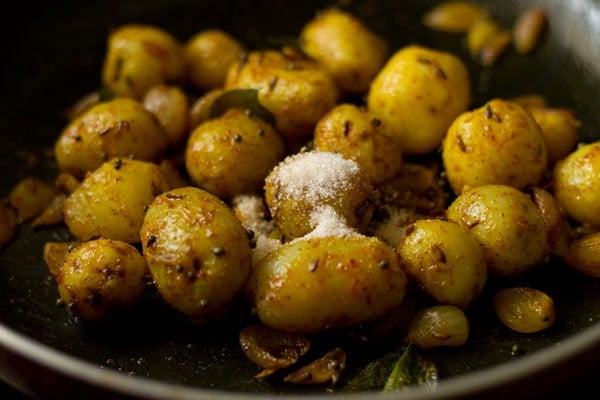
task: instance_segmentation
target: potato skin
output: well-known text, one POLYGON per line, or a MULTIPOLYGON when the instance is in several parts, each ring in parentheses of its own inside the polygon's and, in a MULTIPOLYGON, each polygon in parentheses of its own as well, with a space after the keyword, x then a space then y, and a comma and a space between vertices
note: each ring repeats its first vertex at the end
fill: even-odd
POLYGON ((295 240, 284 245, 263 258, 253 269, 247 290, 254 300, 258 315, 264 324, 286 331, 307 333, 353 326, 363 322, 375 320, 403 302, 406 289, 406 278, 394 250, 377 239, 357 235, 350 237, 327 237, 295 240))
POLYGON ((170 189, 168 182, 158 166, 149 162, 115 158, 105 163, 96 170, 88 174, 79 186, 68 196, 64 206, 65 222, 74 236, 83 241, 98 237, 102 237, 137 244, 140 240, 139 231, 144 220, 145 210, 152 202, 155 196, 170 189))
POLYGON ((192 132, 188 141, 185 153, 185 164, 189 174, 196 185, 222 198, 229 199, 239 194, 260 190, 269 171, 284 157, 285 151, 283 140, 271 125, 258 118, 248 115, 243 109, 231 109, 220 117, 208 121, 200 125, 192 132))
POLYGON ((398 137, 406 154, 424 154, 432 152, 438 148, 447 129, 456 117, 466 110, 470 102, 470 82, 467 70, 461 60, 453 54, 415 45, 411 45, 396 51, 373 80, 367 98, 368 109, 388 126, 393 134, 398 137))
POLYGON ((540 211, 531 198, 522 192, 510 186, 504 185, 484 185, 472 189, 459 195, 450 205, 447 212, 448 220, 455 222, 469 230, 476 238, 483 248, 489 272, 501 276, 515 276, 540 264, 548 254, 548 235, 544 220, 540 211))
POLYGON ((575 116, 573 110, 562 108, 535 107, 527 109, 538 125, 545 139, 548 155, 549 164, 552 165, 572 152, 577 144, 579 131, 580 123, 575 116))
POLYGON ((495 295, 493 301, 494 309, 499 320, 506 326, 515 331, 522 333, 535 333, 548 328, 556 321, 556 313, 554 303, 551 297, 543 291, 529 287, 511 287, 500 289, 495 295))
POLYGON ((470 328, 470 324, 466 316, 461 308, 451 305, 437 305, 422 309, 413 317, 409 325, 406 338, 407 342, 415 345, 421 348, 426 349, 445 346, 450 347, 454 347, 462 345, 466 343, 468 339, 470 328))
POLYGON ((389 51, 386 41, 363 23, 360 19, 349 13, 336 8, 330 8, 320 12, 304 26, 300 34, 300 44, 303 51, 322 65, 331 73, 341 91, 353 94, 359 94, 367 91, 372 80, 386 61, 389 51))
POLYGON ((73 314, 84 319, 92 321, 99 321, 132 306, 142 294, 146 286, 145 277, 147 273, 147 267, 144 259, 135 247, 126 243, 105 238, 101 238, 79 244, 67 254, 63 264, 56 275, 56 279, 61 298, 73 314))
POLYGON ((415 280, 424 291, 441 303, 454 305, 463 309, 467 308, 470 304, 482 291, 487 279, 487 267, 483 251, 478 241, 467 229, 455 223, 436 219, 423 219, 415 222, 407 228, 406 234, 400 241, 397 248, 399 254, 407 275, 415 280))
POLYGON ((142 101, 144 108, 152 112, 163 126, 166 136, 168 145, 172 148, 176 148, 184 142, 188 134, 189 120, 189 103, 186 94, 181 88, 177 86, 158 85, 150 88, 145 94, 142 101))
POLYGON ((144 257, 148 264, 153 280, 162 298, 175 309, 194 321, 201 322, 222 316, 232 304, 243 290, 250 272, 251 264, 251 251, 246 231, 239 222, 230 208, 217 197, 199 188, 193 187, 183 187, 158 195, 147 211, 140 233, 144 257))
POLYGON ((578 148, 556 164, 553 171, 553 185, 555 197, 570 217, 581 223, 589 224, 595 227, 600 227, 600 186, 600 140, 592 143, 582 144, 578 148))
POLYGON ((71 122, 64 128, 55 144, 55 157, 60 169, 81 178, 89 171, 96 169, 104 162, 113 157, 133 158, 145 161, 155 161, 163 155, 167 146, 167 136, 158 119, 139 102, 135 100, 126 98, 117 98, 95 106, 71 122))
POLYGON ((488 184, 498 184, 509 185, 519 189, 539 185, 548 167, 548 157, 545 140, 536 122, 526 110, 517 104, 501 99, 493 99, 478 109, 461 114, 451 125, 443 142, 442 157, 448 180, 455 193, 459 194, 467 188, 488 184))

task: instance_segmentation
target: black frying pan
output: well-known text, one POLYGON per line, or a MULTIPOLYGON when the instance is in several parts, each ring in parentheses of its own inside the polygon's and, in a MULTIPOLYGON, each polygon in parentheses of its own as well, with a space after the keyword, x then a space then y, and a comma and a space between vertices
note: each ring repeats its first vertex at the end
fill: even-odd
MULTIPOLYGON (((46 399, 86 398, 189 399, 249 399, 258 394, 263 398, 281 394, 330 398, 322 388, 302 388, 252 379, 258 370, 242 353, 238 343, 239 323, 234 319, 210 326, 194 326, 168 308, 151 291, 128 317, 99 328, 72 319, 64 308, 56 307, 58 293, 41 256, 44 242, 68 239, 65 228, 33 230, 28 224, 21 226, 16 240, 0 251, 0 377, 24 392, 46 399)), ((85 93, 97 88, 106 38, 110 29, 126 22, 152 23, 167 29, 183 41, 202 28, 222 27, 252 47, 276 46, 295 38, 300 28, 326 1, 285 2, 281 1, 115 1, 36 1, 13 5, 17 11, 11 15, 3 51, 0 102, 0 197, 21 179, 30 175, 52 179, 57 171, 48 150, 65 124, 63 111, 85 93)), ((531 92, 543 93, 552 105, 574 108, 582 124, 582 141, 599 139, 600 104, 595 95, 600 92, 600 1, 586 0, 486 1, 495 16, 508 27, 521 11, 534 4, 542 5, 550 14, 549 30, 543 43, 532 56, 519 56, 510 51, 493 69, 484 69, 469 57, 459 36, 437 33, 423 28, 418 17, 438 1, 400 1, 366 0, 351 2, 349 8, 386 36, 394 49, 415 42, 450 50, 460 55, 470 68, 474 91, 474 106, 492 97, 508 97, 531 92)), ((552 328, 536 335, 513 334, 498 324, 486 294, 467 312, 473 323, 468 344, 455 350, 441 349, 426 354, 438 364, 442 382, 433 393, 416 387, 402 394, 387 394, 383 398, 412 399, 523 395, 573 374, 600 361, 600 282, 579 276, 555 262, 526 277, 537 287, 548 292, 556 301, 558 320, 552 328), (516 355, 510 352, 515 344, 522 350, 516 355)), ((354 354, 353 365, 369 361, 369 349, 354 354)), ((356 399, 382 398, 376 393, 358 393, 356 399)))

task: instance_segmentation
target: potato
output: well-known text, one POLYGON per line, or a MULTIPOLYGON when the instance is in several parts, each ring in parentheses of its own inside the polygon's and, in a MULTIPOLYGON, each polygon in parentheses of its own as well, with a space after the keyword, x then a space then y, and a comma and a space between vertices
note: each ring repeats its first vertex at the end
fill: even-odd
POLYGON ((68 253, 56 276, 59 291, 61 298, 64 303, 74 315, 86 320, 99 321, 129 308, 137 302, 146 287, 145 277, 147 273, 147 267, 143 257, 136 248, 129 244, 109 239, 101 238, 78 244, 68 253))
POLYGON ((184 142, 188 133, 189 119, 189 103, 186 95, 182 89, 177 86, 158 85, 150 88, 145 94, 142 100, 143 106, 154 114, 164 128, 166 135, 168 145, 173 148, 176 148, 184 142))
POLYGON ((0 201, 0 247, 5 245, 12 240, 16 233, 18 222, 16 212, 4 201, 0 201))
POLYGON ((536 122, 527 111, 515 103, 500 99, 493 99, 478 109, 461 114, 451 125, 443 142, 442 157, 448 181, 456 194, 460 194, 467 188, 488 184, 498 184, 509 185, 519 189, 539 185, 547 169, 548 159, 545 140, 536 122))
POLYGON ((61 133, 54 146, 56 160, 59 168, 82 179, 86 172, 96 169, 104 162, 113 157, 133 158, 146 161, 155 161, 163 155, 167 146, 167 135, 157 118, 140 103, 136 100, 125 98, 118 98, 95 106, 68 124, 61 133))
POLYGON ((466 343, 468 339, 470 328, 470 324, 466 316, 461 308, 451 305, 438 305, 425 308, 419 311, 412 319, 409 325, 406 338, 407 342, 424 349, 439 347, 454 347, 462 345, 466 343))
POLYGON ((384 38, 374 32, 361 20, 350 13, 337 8, 329 8, 320 12, 302 28, 299 38, 301 48, 305 53, 322 65, 330 72, 341 91, 346 93, 355 94, 365 93, 369 88, 370 83, 385 62, 389 52, 388 46, 384 38))
POLYGON ((294 54, 284 53, 271 50, 249 52, 247 57, 230 67, 225 84, 225 89, 258 89, 258 99, 261 105, 270 111, 276 119, 276 128, 285 138, 295 140, 308 138, 312 135, 314 127, 321 117, 335 105, 339 95, 337 87, 331 75, 320 65, 314 61, 306 59, 294 54))
POLYGON ((10 205, 17 213, 17 222, 23 222, 29 220, 39 215, 52 203, 57 191, 52 185, 36 177, 27 177, 16 184, 9 193, 8 198, 10 205))
POLYGON ((201 90, 209 90, 219 88, 224 85, 228 68, 239 60, 245 52, 245 46, 227 32, 219 29, 207 29, 197 33, 188 40, 184 47, 184 54, 189 80, 195 87, 201 90))
POLYGON ((327 113, 318 123, 314 132, 314 149, 322 151, 337 152, 349 159, 356 161, 374 185, 391 178, 399 172, 402 165, 402 149, 399 142, 388 132, 388 128, 379 120, 375 118, 367 111, 352 104, 340 104, 327 113))
POLYGON ((494 295, 494 308, 497 315, 501 322, 512 330, 522 333, 533 333, 541 331, 551 326, 556 321, 556 313, 554 303, 551 297, 544 292, 540 290, 528 287, 513 287, 501 289, 494 295))
POLYGON ((146 208, 151 204, 155 196, 170 189, 167 181, 158 166, 152 163, 143 161, 115 158, 105 163, 96 170, 88 174, 81 184, 69 196, 64 204, 65 223, 76 238, 83 241, 98 237, 103 237, 130 243, 136 243, 140 241, 139 231, 143 222, 146 208))
POLYGON ((538 125, 545 139, 548 155, 549 164, 553 165, 559 160, 563 158, 573 151, 578 140, 580 123, 575 116, 573 110, 562 108, 554 108, 546 107, 544 108, 529 108, 528 110, 538 125))
POLYGON ((595 278, 600 278, 600 232, 596 232, 586 234, 575 240, 569 244, 568 248, 565 252, 563 258, 566 264, 579 273, 588 276, 595 278))
POLYGON ((486 261, 482 248, 474 236, 465 228, 453 222, 431 219, 423 219, 415 222, 407 228, 406 233, 397 246, 397 251, 404 266, 407 275, 416 281, 425 292, 441 303, 454 305, 463 309, 467 308, 470 304, 483 290, 487 277, 486 261))
POLYGON ((207 121, 196 128, 190 135, 185 152, 185 162, 186 168, 192 180, 200 187, 222 198, 230 199, 239 194, 260 190, 268 173, 286 155, 283 141, 276 130, 269 124, 259 118, 248 115, 243 109, 231 109, 218 118, 207 121))
POLYGON ((304 235, 313 230, 318 222, 316 215, 326 207, 331 207, 351 227, 361 230, 366 228, 372 216, 375 193, 370 182, 357 163, 336 153, 315 151, 288 156, 271 171, 265 180, 265 199, 273 218, 287 238, 296 238, 304 235))
POLYGON ((108 38, 107 47, 102 70, 102 83, 119 96, 137 98, 141 98, 149 88, 158 84, 182 82, 186 74, 182 47, 175 37, 168 32, 156 26, 136 24, 128 24, 119 27, 113 31, 108 38))
POLYGON ((540 7, 532 7, 522 12, 519 16, 513 27, 513 37, 515 48, 519 54, 529 54, 535 49, 540 42, 543 34, 548 23, 548 17, 546 11, 540 7))
POLYGON ((224 89, 214 89, 205 93, 194 101, 191 106, 189 112, 189 118, 191 131, 202 123, 208 121, 211 117, 211 111, 213 106, 216 99, 224 93, 224 89))
POLYGON ((175 309, 195 322, 201 322, 222 316, 234 302, 245 286, 251 267, 251 251, 246 231, 228 206, 215 196, 201 189, 194 187, 185 187, 172 190, 158 196, 148 209, 140 232, 144 257, 148 264, 153 280, 162 298, 175 309))
POLYGON ((438 148, 447 129, 456 117, 468 108, 470 101, 470 82, 468 72, 462 61, 453 54, 416 45, 411 45, 396 51, 373 80, 367 96, 368 109, 385 124, 389 127, 392 133, 399 139, 406 154, 426 154, 438 148))
POLYGON ((407 281, 394 250, 377 239, 356 235, 349 237, 334 236, 306 239, 299 239, 286 244, 272 252, 255 265, 248 283, 247 292, 254 301, 258 315, 262 322, 272 327, 286 331, 306 333, 354 326, 363 322, 374 321, 402 303, 405 295, 407 281))
POLYGON ((600 227, 600 186, 600 140, 592 143, 581 144, 577 149, 555 165, 552 179, 555 197, 570 217, 581 223, 592 225, 596 228, 600 227))
POLYGON ((504 185, 484 185, 472 189, 459 195, 449 206, 447 214, 448 220, 455 222, 469 230, 482 245, 489 273, 501 276, 513 276, 518 275, 542 263, 549 252, 548 241, 548 234, 544 219, 539 209, 529 196, 510 186, 504 185))
POLYGON ((479 20, 485 17, 486 13, 483 7, 470 1, 461 1, 456 0, 452 1, 445 1, 427 11, 422 17, 422 21, 424 25, 432 29, 450 33, 467 33, 473 25, 479 20))

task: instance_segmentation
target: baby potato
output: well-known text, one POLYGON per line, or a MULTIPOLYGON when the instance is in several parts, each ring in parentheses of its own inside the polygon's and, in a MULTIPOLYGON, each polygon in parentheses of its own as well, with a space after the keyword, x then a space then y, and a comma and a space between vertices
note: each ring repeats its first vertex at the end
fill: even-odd
POLYGON ((249 295, 254 301, 259 318, 266 325, 289 332, 307 333, 348 327, 378 319, 402 303, 405 296, 407 281, 394 250, 376 238, 356 235, 347 237, 332 236, 297 240, 287 243, 270 253, 253 268, 247 289, 249 295))
POLYGON ((243 109, 231 109, 219 118, 210 120, 200 125, 192 132, 188 141, 185 153, 185 164, 188 172, 193 181, 200 187, 222 198, 230 199, 239 194, 260 190, 269 171, 285 156, 285 150, 283 140, 271 125, 259 118, 248 115, 243 109))
POLYGON ((486 16, 485 10, 482 6, 470 1, 464 1, 454 0, 452 1, 445 1, 427 11, 422 18, 423 24, 429 28, 445 32, 454 33, 467 33, 474 23, 486 16))
POLYGON ((404 266, 407 275, 416 281, 425 292, 441 303, 454 305, 463 309, 467 308, 470 304, 483 290, 487 277, 486 261, 482 248, 474 236, 465 228, 455 223, 436 219, 423 219, 415 222, 406 229, 406 233, 397 246, 397 251, 404 266))
POLYGON ((494 308, 497 315, 501 322, 512 330, 522 333, 533 333, 541 331, 551 326, 556 321, 556 313, 554 303, 551 297, 542 291, 528 287, 512 287, 499 290, 494 297, 494 308))
POLYGON ((93 321, 99 321, 131 307, 141 296, 146 286, 145 277, 147 273, 146 261, 134 246, 123 242, 104 238, 100 238, 95 240, 84 242, 74 246, 66 256, 64 262, 55 276, 62 301, 67 305, 72 314, 86 320, 93 321))
POLYGON ((140 242, 139 231, 143 222, 146 208, 151 204, 155 196, 170 189, 169 184, 158 166, 152 163, 143 161, 115 158, 105 163, 96 170, 89 173, 83 181, 67 198, 64 205, 64 215, 65 223, 76 238, 83 241, 98 237, 103 237, 130 243, 136 243, 140 242))
POLYGON ((277 129, 286 139, 306 139, 312 135, 314 127, 322 116, 336 104, 339 95, 337 87, 332 77, 325 68, 316 62, 291 53, 285 53, 272 50, 251 51, 245 58, 230 67, 225 84, 225 89, 258 89, 258 99, 261 105, 270 111, 275 116, 277 129))
POLYGON ((208 121, 211 117, 211 111, 215 101, 220 96, 224 93, 224 89, 214 89, 205 93, 200 97, 195 100, 192 104, 189 111, 189 115, 190 127, 192 131, 194 129, 202 123, 208 121))
POLYGON ((201 90, 209 90, 219 88, 224 85, 228 68, 239 60, 245 52, 245 46, 228 33, 219 29, 207 29, 197 33, 188 40, 184 47, 184 54, 189 80, 195 87, 201 90))
POLYGON ((567 250, 564 254, 563 259, 568 266, 581 274, 596 278, 600 278, 600 232, 596 232, 586 234, 570 243, 567 250))
POLYGON ((493 99, 478 109, 461 114, 451 125, 443 142, 442 157, 448 181, 456 194, 460 194, 466 188, 489 184, 500 184, 509 185, 519 189, 538 185, 544 176, 548 165, 548 158, 545 140, 536 122, 524 108, 512 102, 500 99, 493 99))
POLYGON ((402 149, 398 140, 388 133, 388 129, 383 125, 381 121, 375 118, 367 111, 352 104, 340 104, 323 116, 315 128, 314 135, 314 149, 321 151, 336 152, 349 159, 356 161, 374 185, 391 178, 400 171, 402 164, 402 149))
POLYGON ((189 118, 188 114, 189 104, 187 97, 183 90, 177 86, 158 85, 150 88, 145 94, 142 100, 143 106, 154 114, 164 128, 166 134, 167 142, 170 147, 175 148, 184 142, 188 132, 189 118))
POLYGON ((202 322, 213 317, 220 317, 233 303, 245 286, 251 267, 251 251, 246 231, 230 208, 217 197, 199 188, 193 187, 183 187, 158 195, 147 211, 140 233, 144 257, 147 262, 153 279, 159 293, 166 302, 193 321, 202 322))
POLYGON ((150 87, 159 84, 180 82, 185 76, 185 66, 182 48, 177 39, 168 32, 155 26, 136 24, 128 24, 117 28, 108 37, 107 49, 102 70, 102 82, 118 96, 140 99, 150 87))
POLYGON ((17 222, 23 222, 29 220, 41 214, 52 202, 55 196, 58 193, 54 186, 36 177, 27 177, 16 184, 9 193, 8 198, 10 205, 17 213, 17 222))
POLYGON ((570 217, 581 223, 592 225, 596 228, 600 227, 600 186, 600 141, 579 145, 577 149, 556 164, 553 171, 553 185, 555 197, 570 217))
POLYGON ((399 139, 406 154, 424 154, 432 152, 438 148, 447 129, 456 117, 466 110, 470 102, 470 82, 468 72, 462 61, 453 54, 416 45, 412 45, 403 48, 394 53, 374 79, 371 85, 367 98, 368 109, 390 129, 393 135, 399 139))
POLYGON ((0 248, 6 244, 11 241, 15 234, 17 229, 18 223, 16 212, 11 208, 8 205, 5 201, 0 201, 0 248))
POLYGON ((302 28, 299 39, 302 50, 308 55, 326 68, 332 75, 341 91, 352 94, 359 94, 367 91, 372 80, 386 61, 389 50, 385 39, 374 32, 361 20, 348 12, 335 8, 329 8, 320 12, 302 28))
POLYGON ((580 125, 572 110, 564 108, 530 108, 528 110, 540 128, 541 132, 544 136, 548 153, 548 160, 550 165, 554 165, 559 160, 563 158, 573 151, 576 145, 578 137, 578 132, 580 125))
POLYGON ((455 222, 469 230, 481 244, 485 255, 488 272, 501 276, 515 276, 540 264, 549 253, 548 242, 548 233, 543 216, 537 206, 529 196, 511 186, 503 185, 484 185, 472 189, 459 195, 450 205, 447 212, 448 220, 455 222))
POLYGON ((163 155, 167 146, 167 136, 158 119, 139 102, 135 100, 126 98, 117 98, 95 106, 68 124, 61 133, 54 146, 56 160, 59 168, 82 179, 86 172, 94 170, 110 158, 116 157, 133 158, 146 161, 155 161, 163 155))
POLYGON ((466 316, 461 308, 451 305, 438 305, 421 309, 412 319, 409 325, 406 338, 407 342, 424 349, 439 347, 454 347, 462 345, 467 342, 470 329, 470 324, 466 316))
POLYGON ((363 230, 367 227, 373 212, 374 191, 368 178, 355 161, 346 159, 340 154, 328 152, 310 151, 289 156, 277 165, 269 174, 265 180, 265 199, 272 217, 287 238, 297 238, 311 232, 316 226, 315 215, 327 207, 331 207, 346 223, 350 227, 363 230))

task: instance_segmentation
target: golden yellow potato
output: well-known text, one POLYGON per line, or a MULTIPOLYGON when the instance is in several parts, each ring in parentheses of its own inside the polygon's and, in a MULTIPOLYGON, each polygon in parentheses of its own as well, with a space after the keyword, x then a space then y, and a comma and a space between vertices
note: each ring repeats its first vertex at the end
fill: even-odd
POLYGON ((285 151, 282 139, 272 126, 259 118, 248 115, 243 109, 231 109, 218 118, 207 121, 196 128, 189 137, 185 153, 185 162, 186 168, 192 180, 200 187, 220 197, 229 199, 239 194, 260 190, 269 171, 284 157, 285 151))
POLYGON ((544 176, 548 165, 548 159, 545 140, 536 122, 526 110, 515 103, 500 99, 493 99, 478 109, 463 113, 452 123, 443 142, 442 157, 448 181, 456 194, 462 193, 465 189, 487 184, 498 184, 509 185, 519 189, 538 185, 544 176))
POLYGON ((472 189, 459 195, 449 206, 447 214, 448 220, 455 222, 464 227, 477 239, 483 248, 489 272, 502 276, 515 276, 540 264, 548 254, 548 234, 544 219, 539 209, 530 197, 513 187, 505 185, 484 185, 472 189))
POLYGON ((188 111, 189 107, 189 103, 186 95, 182 89, 177 86, 158 85, 150 88, 145 94, 142 100, 143 106, 154 114, 164 128, 169 146, 175 148, 184 143, 188 133, 189 121, 188 122, 189 115, 188 111))
POLYGON ((102 238, 75 245, 66 256, 64 263, 59 269, 56 278, 60 295, 63 302, 75 316, 92 321, 98 321, 123 311, 135 304, 142 294, 146 286, 145 277, 147 273, 147 267, 144 259, 137 249, 131 245, 123 242, 102 238))
POLYGON ((563 258, 566 264, 581 274, 595 278, 600 278, 600 232, 596 232, 586 234, 570 243, 567 250, 565 252, 563 258))
POLYGON ((465 310, 482 291, 487 279, 487 269, 484 253, 478 241, 467 229, 455 223, 436 219, 423 219, 415 222, 406 229, 406 233, 397 246, 397 251, 404 266, 407 275, 416 281, 425 292, 441 303, 455 305, 465 310))
POLYGON ((337 8, 330 8, 320 12, 302 28, 299 39, 301 48, 305 53, 325 67, 332 75, 341 91, 354 94, 363 93, 367 91, 372 80, 386 61, 389 51, 387 43, 384 38, 378 35, 361 20, 350 13, 337 8))
POLYGON ((237 63, 245 52, 245 46, 227 32, 219 29, 207 29, 197 33, 188 40, 184 47, 184 54, 189 80, 195 87, 201 90, 209 90, 219 88, 224 85, 228 69, 233 63, 237 63))
POLYGON ((304 139, 312 135, 314 127, 321 117, 335 105, 339 95, 337 87, 333 79, 324 67, 315 62, 296 55, 269 50, 249 52, 247 57, 230 67, 225 85, 225 89, 258 89, 258 99, 261 105, 270 111, 276 119, 276 127, 283 136, 289 139, 304 139))
POLYGON ((355 161, 349 160, 337 153, 314 151, 288 156, 271 171, 265 180, 265 199, 274 220, 287 238, 295 238, 305 235, 314 229, 318 222, 318 215, 326 207, 330 207, 351 227, 361 230, 366 228, 371 218, 373 210, 374 191, 368 178, 355 161))
POLYGON ((10 191, 8 198, 10 205, 17 213, 17 221, 22 222, 29 220, 41 214, 52 202, 57 192, 54 186, 36 177, 27 177, 17 183, 10 191))
POLYGON ((556 321, 556 313, 554 303, 551 297, 540 290, 528 287, 512 287, 502 289, 497 292, 494 297, 494 308, 497 315, 501 322, 512 330, 522 333, 533 333, 541 331, 551 326, 556 321))
POLYGON ((211 111, 213 106, 216 99, 224 93, 224 89, 214 89, 205 93, 194 101, 191 106, 189 112, 189 118, 191 131, 202 123, 208 121, 211 117, 211 111))
POLYGON ((470 324, 466 316, 461 308, 451 305, 438 305, 425 308, 419 311, 412 319, 409 325, 406 338, 407 342, 424 349, 439 347, 454 347, 462 345, 466 343, 468 339, 470 328, 470 324))
POLYGON ((486 15, 484 8, 480 5, 470 1, 465 1, 456 0, 452 1, 444 1, 428 10, 422 17, 422 21, 424 25, 432 29, 452 33, 467 33, 474 23, 475 23, 486 15))
POLYGON ((545 139, 548 153, 548 160, 550 165, 554 165, 554 163, 563 158, 573 151, 576 145, 578 138, 580 124, 574 114, 573 110, 562 108, 550 108, 530 108, 528 110, 538 125, 545 139))
POLYGON ((64 206, 64 213, 65 223, 76 238, 83 241, 98 237, 103 237, 130 243, 136 243, 140 242, 139 231, 143 222, 146 209, 152 202, 154 197, 170 189, 168 182, 157 165, 149 162, 116 158, 105 163, 96 170, 88 174, 81 184, 69 195, 64 206))
POLYGON ((406 290, 406 278, 394 250, 377 239, 357 235, 348 237, 333 236, 307 239, 299 239, 285 244, 269 254, 253 268, 247 289, 256 307, 257 313, 262 322, 272 327, 291 332, 315 332, 331 329, 343 328, 378 319, 402 303, 406 290))
POLYGON ((431 152, 438 148, 447 129, 456 117, 468 108, 470 101, 470 82, 467 69, 461 60, 453 54, 416 45, 411 45, 396 51, 373 80, 367 98, 368 109, 388 126, 391 131, 400 141, 406 154, 423 154, 431 152))
POLYGON ((589 224, 595 227, 600 227, 600 140, 592 143, 582 144, 565 158, 557 163, 553 171, 553 185, 555 197, 568 214, 570 216, 581 223, 589 224))
POLYGON ((336 152, 349 159, 356 161, 374 185, 391 178, 400 171, 402 164, 402 149, 399 142, 388 132, 388 128, 379 120, 367 111, 352 104, 340 104, 323 116, 315 128, 314 135, 314 148, 321 151, 336 152))
POLYGON ((159 27, 147 25, 133 24, 128 24, 119 27, 112 32, 108 38, 107 49, 102 70, 102 82, 118 96, 141 98, 149 88, 158 84, 179 82, 185 78, 185 64, 181 45, 174 36, 159 27))
POLYGON ((215 317, 220 317, 234 302, 245 286, 251 267, 251 251, 246 231, 228 206, 215 196, 201 189, 193 187, 185 187, 172 190, 156 197, 146 214, 140 233, 142 241, 143 254, 148 264, 153 280, 162 298, 175 309, 196 322, 200 322, 215 317))
POLYGON ((167 146, 167 136, 158 119, 139 102, 135 100, 126 98, 118 98, 95 106, 68 124, 61 133, 54 146, 56 160, 60 169, 81 178, 89 171, 96 169, 104 162, 113 157, 133 158, 146 161, 155 161, 163 155, 167 146))
POLYGON ((17 216, 15 211, 11 208, 8 205, 5 201, 0 201, 0 247, 6 244, 11 241, 15 234, 18 224, 17 216))

